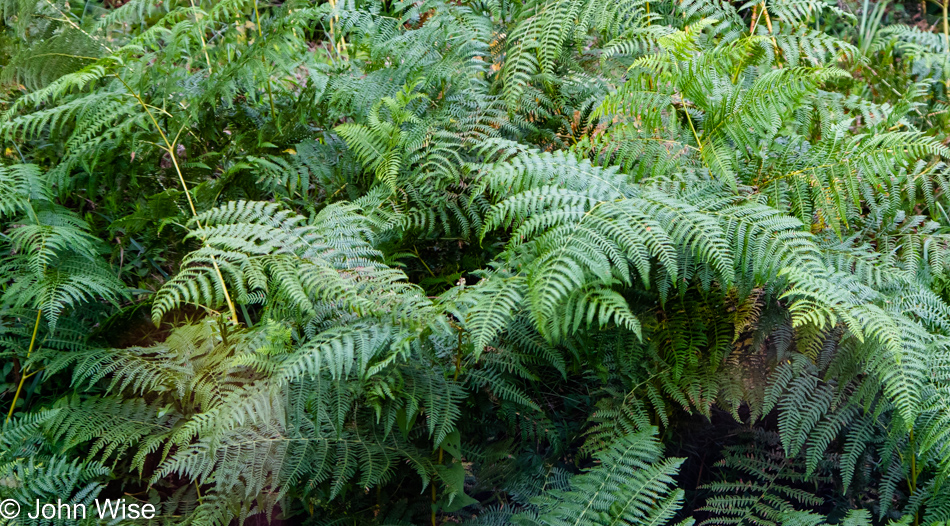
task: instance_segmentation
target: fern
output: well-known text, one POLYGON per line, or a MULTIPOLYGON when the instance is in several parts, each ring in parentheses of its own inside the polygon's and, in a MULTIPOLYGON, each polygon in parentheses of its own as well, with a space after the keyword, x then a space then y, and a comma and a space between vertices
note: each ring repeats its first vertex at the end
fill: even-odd
POLYGON ((936 10, 792 0, 732 4, 718 0, 391 1, 257 1, 87 2, 3 0, 0 183, 0 278, 0 398, 8 415, 0 436, 0 498, 48 499, 54 492, 81 501, 119 493, 155 504, 161 524, 612 524, 820 524, 921 523, 950 520, 947 480, 948 216, 946 43, 936 10))
POLYGON ((650 431, 625 436, 596 456, 601 465, 571 478, 569 488, 554 491, 533 501, 538 508, 536 513, 513 517, 512 522, 516 524, 542 524, 547 525, 580 524, 667 524, 674 515, 682 500, 682 490, 673 490, 669 487, 682 459, 670 458, 658 462, 661 453, 650 431))
POLYGON ((702 510, 711 513, 713 517, 703 522, 706 524, 783 524, 788 514, 801 505, 814 507, 821 504, 822 500, 811 493, 793 485, 805 480, 800 465, 773 448, 779 443, 775 434, 760 432, 753 435, 757 449, 751 452, 740 446, 728 449, 722 462, 723 467, 736 471, 739 479, 712 483, 705 487, 714 494, 708 498, 702 510))

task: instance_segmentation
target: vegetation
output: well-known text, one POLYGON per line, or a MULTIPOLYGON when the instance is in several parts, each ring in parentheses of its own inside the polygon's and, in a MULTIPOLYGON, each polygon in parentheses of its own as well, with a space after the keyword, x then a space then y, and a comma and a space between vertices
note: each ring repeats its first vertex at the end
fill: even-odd
MULTIPOLYGON (((718 0, 283 0, 2 0, 0 119, 0 407, 0 500, 87 503, 106 498, 156 506, 151 524, 473 525, 804 525, 941 524, 950 520, 950 192, 948 2, 781 0, 743 3, 718 0)), ((0 524, 97 524, 100 519, 28 519, 25 514, 0 524)))

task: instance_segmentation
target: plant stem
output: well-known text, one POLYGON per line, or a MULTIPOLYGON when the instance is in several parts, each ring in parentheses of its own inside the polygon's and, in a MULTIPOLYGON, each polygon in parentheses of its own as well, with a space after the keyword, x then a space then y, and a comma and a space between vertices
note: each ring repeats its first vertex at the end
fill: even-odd
POLYGON ((702 153, 703 147, 702 143, 688 111, 688 109, 684 104, 683 110, 687 118, 688 122, 698 146, 700 153, 702 153))
POLYGON ((948 24, 948 7, 950 7, 950 0, 945 0, 942 4, 942 10, 943 28, 945 48, 945 53, 950 53, 950 24, 948 24))
MULTIPOLYGON (((204 36, 204 30, 198 27, 199 31, 199 35, 202 45, 202 50, 206 59, 209 71, 209 75, 213 73, 209 55, 207 51, 207 45, 204 36)), ((191 5, 194 10, 196 8, 194 0, 190 0, 191 5)), ((197 26, 198 21, 197 14, 195 14, 195 21, 197 26)))
POLYGON ((193 481, 195 487, 198 501, 199 505, 203 505, 203 498, 202 496, 197 478, 193 481))
MULTIPOLYGON (((336 43, 334 28, 334 24, 338 22, 339 17, 335 15, 330 19, 330 37, 333 48, 337 53, 338 57, 342 60, 343 58, 343 54, 346 50, 346 45, 345 38, 341 35, 339 44, 336 43)), ((329 3, 332 9, 336 9, 336 0, 329 0, 329 3)))
POLYGON ((781 52, 776 39, 774 35, 771 20, 766 7, 766 3, 762 1, 761 6, 761 11, 765 18, 767 28, 769 32, 775 51, 777 60, 780 55, 781 57, 781 52))
MULTIPOLYGON (((271 84, 270 75, 268 74, 266 79, 267 83, 267 87, 271 116, 274 121, 279 131, 280 129, 280 124, 276 114, 271 84)), ((258 32, 262 50, 266 48, 263 43, 263 37, 259 13, 257 0, 254 0, 254 10, 258 32)), ((261 56, 262 63, 266 69, 267 64, 263 52, 261 56)))
MULTIPOLYGON (((147 105, 138 93, 133 90, 117 73, 116 78, 120 81, 144 109, 166 145, 165 149, 168 153, 171 159, 187 199, 191 211, 199 228, 201 227, 200 222, 197 218, 197 212, 186 182, 180 169, 175 151, 175 145, 168 138, 147 105)), ((213 254, 210 257, 217 276, 221 284, 224 295, 231 314, 232 324, 239 325, 235 307, 228 291, 227 286, 219 267, 213 254)))
POLYGON ((460 326, 458 329, 458 344, 456 356, 455 370, 453 380, 457 383, 461 367, 462 357, 462 329, 460 326))
MULTIPOLYGON (((9 422, 15 409, 17 401, 27 376, 28 365, 25 365, 21 371, 21 377, 7 416, 5 422, 9 422)), ((28 348, 27 359, 31 356, 35 344, 38 331, 39 323, 41 319, 42 309, 38 309, 31 340, 28 348)))

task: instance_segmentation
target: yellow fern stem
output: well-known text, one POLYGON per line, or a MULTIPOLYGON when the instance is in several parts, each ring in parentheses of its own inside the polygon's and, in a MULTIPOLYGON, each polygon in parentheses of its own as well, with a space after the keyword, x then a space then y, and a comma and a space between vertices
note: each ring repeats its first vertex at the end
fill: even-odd
MULTIPOLYGON (((146 112, 158 132, 162 138, 172 162, 187 199, 190 210, 194 217, 198 215, 188 187, 180 168, 175 151, 175 145, 168 138, 147 105, 138 93, 133 90, 119 75, 115 75, 118 80, 125 86, 146 112)), ((220 281, 230 312, 232 323, 237 326, 239 323, 235 308, 228 291, 226 283, 213 255, 212 254, 211 259, 217 276, 220 281)), ((200 222, 198 222, 199 229, 201 227, 200 222)))
MULTIPOLYGON (((15 409, 18 398, 25 381, 30 375, 27 375, 28 366, 25 366, 21 371, 21 377, 7 416, 5 422, 9 422, 15 409)), ((38 309, 37 316, 34 327, 30 344, 28 349, 27 358, 31 356, 37 337, 39 323, 41 319, 42 309, 38 309)))

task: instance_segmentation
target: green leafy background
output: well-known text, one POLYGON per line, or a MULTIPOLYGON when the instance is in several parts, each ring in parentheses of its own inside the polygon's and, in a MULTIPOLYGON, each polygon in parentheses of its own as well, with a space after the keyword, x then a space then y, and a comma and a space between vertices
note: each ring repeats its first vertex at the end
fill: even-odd
MULTIPOLYGON (((948 1, 718 0, 253 0, 0 0, 0 408, 0 500, 86 503, 111 497, 156 507, 155 525, 803 525, 942 524, 950 519, 950 228, 948 1)), ((0 519, 0 524, 97 524, 92 513, 86 520, 0 519)))

